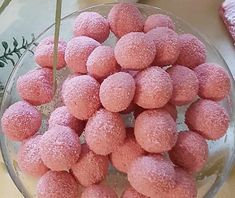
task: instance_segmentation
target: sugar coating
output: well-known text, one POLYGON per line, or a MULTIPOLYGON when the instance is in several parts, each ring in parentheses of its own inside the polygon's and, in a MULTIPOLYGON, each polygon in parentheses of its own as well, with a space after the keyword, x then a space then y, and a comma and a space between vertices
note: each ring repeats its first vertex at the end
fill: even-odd
POLYGON ((68 42, 65 52, 65 60, 67 64, 67 67, 76 73, 80 73, 84 74, 87 73, 87 69, 86 64, 88 58, 91 53, 96 47, 100 46, 100 43, 93 39, 86 36, 81 36, 73 38, 68 42))
POLYGON ((135 81, 133 77, 129 74, 124 72, 118 72, 108 77, 101 83, 100 90, 99 94, 102 105, 108 110, 112 112, 119 112, 124 110, 129 106, 133 99, 135 94, 135 81))
POLYGON ((67 81, 68 83, 69 81, 70 80, 75 77, 82 75, 83 74, 76 73, 72 73, 74 74, 69 74, 65 80, 63 82, 61 88, 61 93, 63 93, 63 90, 67 89, 66 88, 67 81))
POLYGON ((155 58, 153 62, 153 65, 161 66, 166 66, 171 65, 175 63, 179 55, 180 51, 180 45, 178 37, 178 34, 172 30, 166 27, 159 27, 149 31, 146 35, 148 36, 154 41, 156 49, 156 53, 155 58))
POLYGON ((75 20, 75 22, 73 28, 73 34, 75 37, 82 36, 86 36, 92 38, 101 43, 105 41, 108 37, 110 32, 108 20, 99 14, 95 12, 84 12, 80 14, 79 14, 75 20))
POLYGON ((119 38, 120 38, 126 34, 132 32, 142 32, 144 27, 144 19, 141 13, 135 5, 127 3, 120 3, 113 6, 108 15, 108 19, 110 26, 112 32, 119 38))
POLYGON ((85 120, 92 116, 99 108, 100 106, 99 91, 100 85, 94 78, 87 75, 82 75, 73 78, 66 83, 66 89, 63 89, 62 95, 65 105, 68 109, 68 110, 72 115, 78 119, 83 120, 85 120))
POLYGON ((40 143, 40 154, 41 158, 46 166, 52 170, 55 171, 69 170, 78 160, 80 155, 81 147, 79 139, 79 136, 75 133, 76 132, 68 127, 58 125, 54 127, 45 132, 42 137, 40 143))
POLYGON ((128 172, 128 180, 133 188, 140 193, 146 196, 153 197, 158 197, 158 194, 162 192, 168 192, 174 188, 176 184, 175 178, 176 180, 175 171, 173 165, 167 160, 160 156, 157 157, 153 156, 141 156, 143 157, 138 157, 131 165, 128 172))
POLYGON ((196 182, 193 176, 188 173, 184 170, 178 167, 175 167, 176 181, 176 186, 168 193, 166 193, 162 194, 162 197, 167 198, 196 198, 197 196, 197 189, 196 182))
MULTIPOLYGON (((176 106, 170 103, 168 103, 160 109, 167 111, 172 117, 176 122, 177 116, 177 111, 176 106)), ((144 111, 146 110, 144 109, 143 108, 138 106, 137 104, 134 111, 134 116, 135 118, 144 111)))
POLYGON ((189 131, 179 132, 178 139, 176 143, 176 144, 169 153, 170 158, 172 162, 188 171, 192 173, 197 172, 198 172, 203 168, 207 161, 208 157, 208 146, 206 140, 200 135, 195 132, 189 131))
POLYGON ((33 105, 39 105, 48 103, 52 100, 54 95, 53 88, 53 73, 51 69, 47 68, 38 68, 31 71, 30 71, 23 75, 18 78, 17 83, 17 90, 21 98, 26 101, 32 104, 33 105))
POLYGON ((123 145, 120 146, 117 150, 112 153, 111 152, 110 159, 111 161, 113 166, 118 170, 122 172, 127 173, 130 166, 133 161, 138 157, 146 153, 136 141, 133 131, 133 128, 129 128, 127 132, 127 136, 123 145))
POLYGON ((205 46, 198 38, 191 34, 183 34, 179 36, 180 44, 180 53, 178 58, 176 62, 176 64, 181 65, 188 67, 192 69, 206 61, 206 48, 205 46))
POLYGON ((141 107, 148 109, 159 108, 164 106, 170 99, 172 95, 173 87, 172 81, 168 73, 159 67, 154 66, 149 68, 148 68, 138 73, 135 79, 136 83, 136 91, 134 99, 134 102, 141 107))
POLYGON ((167 69, 167 72, 170 76, 172 80, 173 84, 173 91, 172 96, 170 102, 175 105, 184 105, 188 104, 193 101, 196 97, 198 93, 199 85, 199 81, 195 72, 192 70, 184 66, 177 65, 167 69))
POLYGON ((155 14, 148 16, 148 17, 145 22, 144 27, 144 32, 146 33, 153 29, 160 27, 166 27, 170 29, 175 30, 175 25, 171 18, 169 16, 161 14, 155 14))
POLYGON ((1 123, 3 131, 3 132, 10 140, 17 141, 21 141, 28 138, 36 133, 39 129, 40 128, 42 119, 41 114, 36 108, 25 101, 20 101, 11 105, 4 113, 1 119, 1 123))
MULTIPOLYGON (((35 59, 35 61, 39 66, 44 67, 53 68, 53 64, 54 46, 54 38, 55 37, 51 36, 43 39, 36 48, 34 55, 35 59)), ((67 45, 65 41, 59 39, 58 45, 57 62, 57 69, 60 69, 64 67, 65 65, 66 64, 64 59, 65 51, 67 45)))
POLYGON ((41 176, 46 173, 49 169, 45 166, 39 154, 39 144, 41 137, 41 135, 37 135, 28 139, 24 142, 21 145, 18 151, 17 155, 17 159, 18 165, 21 171, 31 176, 37 177, 41 176))
POLYGON ((40 198, 77 198, 79 195, 78 184, 72 175, 65 171, 55 172, 57 171, 49 171, 41 177, 37 185, 37 197, 40 198))
POLYGON ((157 110, 147 110, 143 112, 136 118, 135 123, 134 131, 136 139, 136 141, 140 144, 143 149, 151 153, 160 153, 171 150, 171 149, 175 144, 177 140, 177 138, 176 123, 168 112, 164 110, 160 109, 155 109, 157 110))
POLYGON ((189 128, 194 131, 198 133, 208 140, 216 140, 222 137, 226 132, 228 128, 229 124, 229 117, 225 109, 217 103, 213 101, 204 99, 200 99, 198 100, 192 104, 190 106, 187 110, 185 116, 185 121, 189 128))
POLYGON ((112 47, 108 46, 99 46, 92 52, 88 58, 87 63, 87 70, 89 74, 93 76, 97 79, 103 79, 114 73, 119 70, 119 67, 115 58, 114 54, 114 50, 112 47))
POLYGON ((106 186, 102 185, 94 185, 87 187, 83 192, 81 196, 81 198, 118 198, 117 194, 110 188, 106 186))
POLYGON ((118 63, 122 68, 136 70, 143 69, 149 66, 153 61, 156 53, 154 41, 148 36, 145 34, 141 32, 132 32, 127 34, 120 38, 116 44, 114 51, 115 53, 115 57, 118 63))
POLYGON ((199 80, 199 91, 198 95, 202 98, 209 99, 217 101, 224 99, 229 93, 231 88, 231 84, 228 72, 225 69, 218 65, 213 63, 205 63, 200 65, 194 69, 199 80))
POLYGON ((132 187, 131 186, 129 187, 123 192, 122 197, 123 198, 149 198, 147 196, 143 195, 138 192, 132 187))
POLYGON ((117 113, 110 112, 104 109, 99 109, 88 121, 85 130, 85 139, 90 149, 97 154, 102 155, 107 155, 116 150, 120 146, 123 144, 126 136, 126 132, 125 128, 124 123, 120 115, 117 113))
POLYGON ((49 125, 49 129, 54 127, 57 125, 66 126, 71 128, 72 129, 80 136, 83 131, 85 127, 85 125, 84 121, 79 120, 75 118, 72 114, 70 114, 66 106, 62 106, 57 108, 52 112, 48 121, 49 125))
POLYGON ((108 156, 104 156, 98 155, 91 151, 87 145, 88 144, 83 144, 81 148, 81 154, 79 159, 77 163, 71 169, 73 174, 80 184, 84 186, 89 186, 93 184, 97 183, 103 180, 108 173, 109 160, 108 156))

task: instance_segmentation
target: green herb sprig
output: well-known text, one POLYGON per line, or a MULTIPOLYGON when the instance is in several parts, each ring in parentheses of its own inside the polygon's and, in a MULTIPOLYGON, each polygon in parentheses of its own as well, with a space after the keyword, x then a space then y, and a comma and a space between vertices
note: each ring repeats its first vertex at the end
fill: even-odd
MULTIPOLYGON (((4 54, 0 55, 0 67, 3 67, 10 63, 14 66, 15 64, 15 57, 16 55, 18 61, 22 55, 22 54, 29 46, 33 44, 33 45, 37 45, 37 43, 35 43, 35 37, 33 33, 31 36, 32 37, 30 41, 27 41, 22 35, 22 41, 20 46, 18 42, 13 36, 13 41, 12 46, 14 47, 10 47, 10 46, 6 41, 2 41, 1 45, 2 45, 3 49, 3 53, 4 54)), ((33 53, 31 50, 30 51, 33 53)))

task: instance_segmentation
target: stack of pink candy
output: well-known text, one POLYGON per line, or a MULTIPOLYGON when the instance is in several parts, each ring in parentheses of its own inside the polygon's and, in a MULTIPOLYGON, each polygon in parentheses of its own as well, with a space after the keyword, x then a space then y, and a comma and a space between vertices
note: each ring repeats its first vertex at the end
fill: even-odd
POLYGON ((229 116, 223 107, 217 102, 223 100, 230 92, 230 79, 228 73, 220 66, 214 63, 206 63, 206 49, 204 44, 193 35, 189 34, 178 35, 175 31, 175 26, 170 17, 159 14, 151 15, 145 20, 140 11, 132 4, 121 3, 116 5, 111 9, 107 19, 95 12, 84 12, 76 18, 73 28, 74 37, 67 44, 63 41, 59 42, 57 70, 66 66, 74 73, 64 82, 61 94, 65 105, 54 110, 50 116, 48 130, 42 135, 36 135, 41 125, 41 114, 35 106, 48 103, 53 99, 52 65, 53 61, 53 38, 45 38, 37 47, 35 53, 35 61, 40 67, 21 76, 16 83, 19 94, 23 100, 12 105, 5 112, 1 120, 4 133, 9 139, 22 142, 18 155, 18 164, 22 172, 34 176, 40 177, 37 187, 37 197, 42 198, 77 198, 79 193, 79 184, 85 188, 81 198, 117 198, 117 194, 109 187, 99 184, 106 178, 110 162, 117 170, 126 174, 130 184, 123 193, 122 198, 194 198, 198 195, 193 173, 201 171, 208 159, 208 149, 207 140, 216 140, 224 136, 229 125, 229 116), (177 131, 177 113, 176 106, 189 105, 185 115, 185 122, 188 127, 187 131, 177 131), (133 113, 135 118, 134 128, 126 128, 121 113, 133 113), (118 39, 114 48, 102 44, 109 36, 111 30, 118 39), (80 145, 79 136, 84 133, 86 143, 80 145))

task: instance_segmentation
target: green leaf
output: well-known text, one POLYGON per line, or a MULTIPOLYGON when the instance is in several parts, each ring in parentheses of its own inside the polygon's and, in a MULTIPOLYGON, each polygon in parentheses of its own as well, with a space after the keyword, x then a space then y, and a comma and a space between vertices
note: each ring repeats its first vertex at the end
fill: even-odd
POLYGON ((17 51, 15 52, 19 59, 22 55, 20 52, 21 51, 17 51))
POLYGON ((15 63, 13 59, 6 56, 5 58, 10 61, 11 61, 12 64, 14 67, 15 63))
POLYGON ((0 60, 5 63, 7 64, 6 58, 4 57, 0 57, 0 60))
POLYGON ((18 44, 17 40, 13 37, 14 42, 13 40, 13 45, 15 48, 19 45, 18 44))
POLYGON ((4 63, 0 61, 0 67, 4 67, 6 65, 4 63))
POLYGON ((2 45, 5 50, 6 51, 8 47, 8 46, 7 42, 3 41, 2 40, 2 45))
POLYGON ((10 54, 11 53, 11 49, 9 48, 7 53, 10 54))
POLYGON ((22 41, 23 39, 22 44, 24 47, 25 43, 25 39, 22 35, 22 41))

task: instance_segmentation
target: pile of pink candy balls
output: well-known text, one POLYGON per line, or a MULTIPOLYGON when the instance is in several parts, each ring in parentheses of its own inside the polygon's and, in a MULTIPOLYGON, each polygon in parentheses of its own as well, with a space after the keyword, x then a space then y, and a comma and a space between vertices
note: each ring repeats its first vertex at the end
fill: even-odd
POLYGON ((158 14, 151 15, 145 20, 138 8, 134 4, 121 3, 115 5, 110 11, 107 19, 96 12, 83 12, 77 17, 73 26, 73 38, 67 42, 60 40, 58 47, 58 60, 57 69, 68 68, 73 72, 63 83, 61 94, 64 105, 55 109, 51 114, 48 120, 48 129, 42 134, 37 133, 41 126, 42 116, 37 106, 48 103, 53 100, 54 95, 52 70, 54 41, 53 37, 47 37, 40 42, 35 51, 35 61, 39 67, 19 77, 17 81, 17 89, 22 100, 10 106, 5 112, 1 119, 2 128, 5 135, 13 141, 22 141, 18 154, 18 165, 21 171, 31 176, 40 177, 37 187, 37 198, 77 198, 79 194, 79 186, 84 186, 81 198, 118 198, 117 193, 110 187, 100 184, 105 178, 110 164, 119 171, 127 175, 129 183, 121 198, 195 198, 197 194, 197 188, 193 174, 201 171, 208 159, 208 146, 206 140, 216 140, 225 135, 229 125, 229 116, 224 108, 218 102, 227 97, 230 92, 231 86, 230 77, 225 69, 214 63, 206 63, 206 46, 192 34, 184 34, 178 35, 175 31, 175 25, 169 16, 158 14), (188 127, 188 131, 177 131, 177 106, 189 105, 185 114, 185 123, 188 127), (131 114, 135 119, 133 128, 127 128, 120 114, 131 114), (110 31, 116 36, 118 40, 114 48, 101 44, 109 37, 110 31), (83 132, 86 141, 81 146, 80 137, 83 132))

